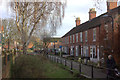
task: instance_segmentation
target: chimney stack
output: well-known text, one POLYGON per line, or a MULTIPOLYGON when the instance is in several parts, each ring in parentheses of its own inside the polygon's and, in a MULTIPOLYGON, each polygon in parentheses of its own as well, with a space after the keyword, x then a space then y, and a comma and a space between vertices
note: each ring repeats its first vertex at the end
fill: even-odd
POLYGON ((80 17, 77 17, 75 21, 76 22, 76 26, 80 25, 80 17))
POLYGON ((96 17, 96 13, 95 8, 90 8, 89 15, 89 20, 90 20, 96 17))
POLYGON ((117 1, 119 0, 107 0, 107 11, 108 11, 112 9, 117 7, 117 1))

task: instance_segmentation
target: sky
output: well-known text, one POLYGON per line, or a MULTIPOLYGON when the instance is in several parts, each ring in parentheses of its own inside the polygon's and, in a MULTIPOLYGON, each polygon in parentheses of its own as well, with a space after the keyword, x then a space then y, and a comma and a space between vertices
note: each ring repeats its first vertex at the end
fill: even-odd
POLYGON ((65 11, 65 16, 62 22, 62 24, 57 30, 57 35, 56 33, 55 37, 62 37, 64 35, 74 27, 75 27, 76 23, 75 25, 75 21, 76 17, 80 17, 81 23, 81 24, 89 20, 89 14, 88 13, 90 8, 96 8, 97 14, 95 15, 99 16, 101 14, 106 12, 107 10, 106 2, 107 1, 103 0, 103 2, 101 2, 100 8, 102 9, 99 9, 94 6, 94 1, 92 0, 68 0, 67 3, 67 5, 65 11))
MULTIPOLYGON (((67 4, 65 9, 65 13, 64 20, 63 18, 62 24, 61 26, 57 28, 57 32, 55 36, 53 37, 62 37, 64 35, 74 27, 75 27, 75 21, 76 17, 80 17, 81 23, 81 24, 89 20, 89 15, 88 13, 90 8, 96 8, 97 14, 98 17, 99 15, 106 12, 107 10, 106 2, 105 0, 101 0, 101 4, 100 6, 101 10, 95 7, 94 4, 94 0, 67 0, 67 4)), ((0 3, 0 13, 1 16, 0 17, 4 18, 9 17, 10 12, 9 14, 8 12, 7 5, 5 2, 5 0, 2 0, 2 4, 1 5, 0 3)), ((0 2, 1 3, 1 1, 1 0, 0 1, 0 2)))

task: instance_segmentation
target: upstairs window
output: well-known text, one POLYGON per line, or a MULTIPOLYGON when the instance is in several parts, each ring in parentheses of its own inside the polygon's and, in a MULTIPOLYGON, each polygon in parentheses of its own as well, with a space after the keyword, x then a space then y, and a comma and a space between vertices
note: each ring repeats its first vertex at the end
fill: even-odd
POLYGON ((67 44, 69 44, 69 37, 67 37, 67 44))
POLYGON ((80 32, 80 42, 82 42, 82 32, 80 32))
POLYGON ((108 40, 108 26, 107 23, 104 27, 106 35, 105 33, 105 37, 104 40, 108 40))
POLYGON ((75 36, 73 34, 73 44, 75 41, 75 36))
POLYGON ((96 41, 96 29, 97 28, 93 29, 93 41, 96 41))
POLYGON ((78 42, 78 33, 76 33, 76 42, 78 42))
POLYGON ((85 41, 87 42, 88 41, 87 38, 87 31, 85 31, 85 41))

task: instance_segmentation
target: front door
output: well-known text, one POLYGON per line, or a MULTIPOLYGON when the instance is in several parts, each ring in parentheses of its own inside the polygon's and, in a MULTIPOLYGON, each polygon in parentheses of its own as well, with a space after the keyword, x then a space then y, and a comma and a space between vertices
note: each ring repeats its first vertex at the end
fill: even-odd
POLYGON ((90 46, 90 57, 91 59, 96 58, 97 58, 96 49, 96 47, 94 46, 90 46))

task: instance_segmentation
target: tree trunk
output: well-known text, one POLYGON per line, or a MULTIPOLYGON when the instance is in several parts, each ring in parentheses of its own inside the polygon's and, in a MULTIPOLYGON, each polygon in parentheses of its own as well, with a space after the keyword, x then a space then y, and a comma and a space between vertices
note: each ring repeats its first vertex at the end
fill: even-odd
POLYGON ((10 39, 8 39, 8 50, 9 52, 10 43, 10 39))
POLYGON ((27 48, 26 44, 23 44, 23 54, 26 54, 27 52, 27 48))

